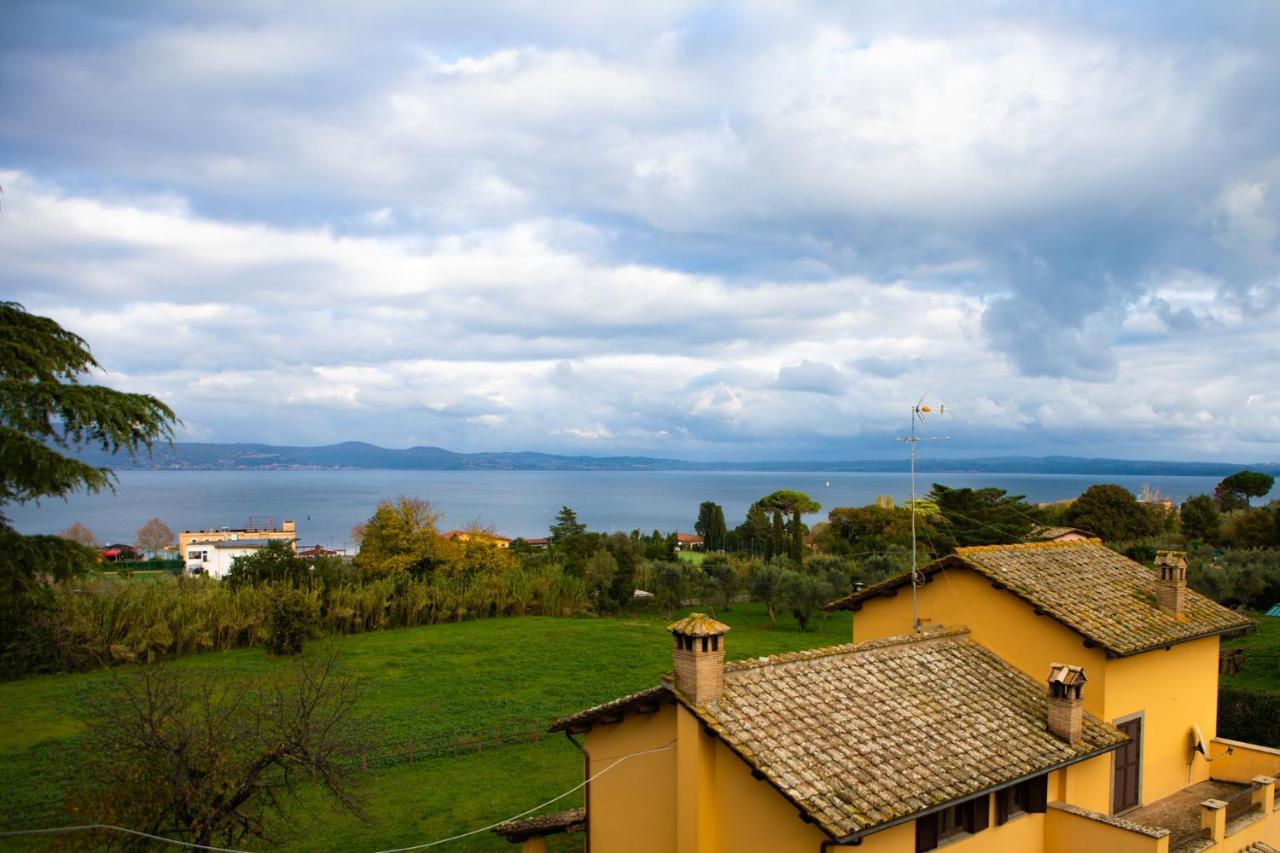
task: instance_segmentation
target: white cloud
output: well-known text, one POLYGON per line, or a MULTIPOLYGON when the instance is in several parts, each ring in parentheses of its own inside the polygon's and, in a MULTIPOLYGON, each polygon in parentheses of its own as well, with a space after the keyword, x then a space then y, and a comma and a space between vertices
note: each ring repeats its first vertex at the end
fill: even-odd
POLYGON ((960 14, 874 6, 643 4, 624 8, 495 6, 413 8, 372 2, 355 18, 321 6, 304 18, 266 7, 234 6, 169 15, 138 10, 60 18, 83 28, 53 47, 27 30, 51 22, 41 5, 19 8, 0 87, 8 96, 0 244, 14 295, 88 336, 121 386, 152 389, 179 406, 194 436, 298 441, 360 437, 392 443, 648 450, 704 454, 838 452, 857 436, 879 441, 924 389, 944 397, 977 439, 1153 448, 1175 455, 1263 449, 1278 416, 1266 366, 1278 357, 1269 332, 1280 303, 1277 123, 1263 96, 1277 72, 1270 17, 1240 28, 1229 11, 1174 10, 1153 26, 1137 11, 1106 17, 990 6, 960 14))

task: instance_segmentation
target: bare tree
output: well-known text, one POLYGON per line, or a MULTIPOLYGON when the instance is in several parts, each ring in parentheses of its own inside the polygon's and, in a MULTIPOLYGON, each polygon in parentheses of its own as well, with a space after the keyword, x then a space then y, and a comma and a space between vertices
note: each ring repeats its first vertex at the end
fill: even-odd
POLYGON ((217 677, 212 671, 167 663, 152 663, 114 669, 112 685, 84 697, 87 737, 78 751, 77 787, 68 797, 86 821, 117 825, 204 845, 233 845, 250 836, 270 841, 267 818, 286 819, 284 807, 302 781, 319 783, 342 809, 361 814, 350 788, 351 759, 358 749, 358 732, 350 716, 357 697, 351 677, 338 671, 332 650, 300 662, 274 678, 217 677))
POLYGON ((59 537, 91 548, 96 547, 96 538, 92 530, 80 522, 75 522, 58 534, 59 537))
POLYGON ((167 551, 176 544, 177 538, 174 532, 164 521, 157 517, 151 517, 135 532, 137 548, 145 554, 154 555, 167 551))

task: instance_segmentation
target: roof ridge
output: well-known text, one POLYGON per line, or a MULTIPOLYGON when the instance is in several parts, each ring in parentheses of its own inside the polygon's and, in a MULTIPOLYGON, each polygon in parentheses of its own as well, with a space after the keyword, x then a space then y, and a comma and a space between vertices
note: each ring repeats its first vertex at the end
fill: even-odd
POLYGON ((1104 544, 1099 537, 1090 537, 1085 539, 1062 541, 1037 541, 1018 543, 1008 543, 957 547, 954 552, 957 555, 994 551, 1018 549, 1046 549, 1076 547, 1086 544, 1104 544))
POLYGON ((840 655, 853 655, 895 646, 927 644, 933 641, 968 636, 971 630, 964 624, 940 627, 919 633, 879 638, 858 643, 848 643, 796 651, 779 653, 769 656, 741 659, 725 662, 725 673, 759 668, 773 665, 820 659, 840 655))

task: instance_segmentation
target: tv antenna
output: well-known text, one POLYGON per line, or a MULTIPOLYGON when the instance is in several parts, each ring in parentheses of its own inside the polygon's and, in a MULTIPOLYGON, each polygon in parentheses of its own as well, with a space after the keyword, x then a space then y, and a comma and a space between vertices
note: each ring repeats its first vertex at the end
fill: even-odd
MULTIPOLYGON (((945 441, 950 439, 945 436, 917 436, 917 420, 922 426, 925 422, 925 415, 934 411, 930 406, 924 405, 925 394, 912 406, 910 432, 909 436, 895 439, 908 444, 910 452, 911 490, 911 574, 913 631, 918 633, 921 629, 921 621, 919 615, 917 590, 925 583, 917 565, 917 548, 916 515, 918 510, 916 488, 916 448, 919 441, 945 441)), ((946 406, 940 404, 936 414, 943 415, 946 406)))

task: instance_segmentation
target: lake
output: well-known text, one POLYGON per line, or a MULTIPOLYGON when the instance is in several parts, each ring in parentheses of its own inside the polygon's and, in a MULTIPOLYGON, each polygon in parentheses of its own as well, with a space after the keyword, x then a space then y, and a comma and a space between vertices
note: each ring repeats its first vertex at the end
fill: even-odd
MULTIPOLYGON (((349 470, 339 471, 120 471, 117 491, 5 508, 17 530, 26 533, 57 533, 76 521, 89 526, 101 542, 133 541, 137 528, 151 516, 160 516, 173 530, 243 526, 250 515, 296 520, 302 545, 347 546, 352 525, 367 519, 380 500, 402 494, 428 499, 444 516, 441 530, 480 522, 507 536, 544 537, 561 505, 568 505, 592 530, 692 531, 700 502, 711 499, 724 506, 728 525, 737 526, 750 503, 780 488, 807 492, 826 509, 872 503, 878 495, 890 495, 900 503, 911 496, 908 473, 421 471, 349 470)), ((1096 482, 1116 482, 1139 494, 1146 483, 1178 502, 1190 495, 1212 492, 1218 477, 1007 474, 949 474, 919 474, 918 485, 922 495, 933 481, 956 487, 997 486, 1036 503, 1072 498, 1096 482)))

